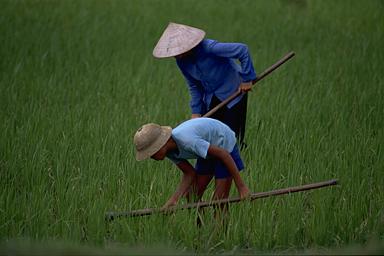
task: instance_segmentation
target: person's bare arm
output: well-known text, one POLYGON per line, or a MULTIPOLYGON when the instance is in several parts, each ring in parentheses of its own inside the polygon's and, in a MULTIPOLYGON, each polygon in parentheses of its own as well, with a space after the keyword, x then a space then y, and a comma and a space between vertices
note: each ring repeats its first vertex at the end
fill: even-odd
POLYGON ((177 190, 175 192, 168 200, 163 207, 164 208, 168 208, 168 207, 176 205, 180 197, 184 195, 188 190, 188 189, 192 184, 196 178, 196 174, 193 166, 187 161, 183 161, 176 165, 183 173, 183 175, 181 181, 178 186, 177 190))
POLYGON ((197 118, 201 117, 201 114, 192 114, 191 117, 191 119, 197 118))
POLYGON ((248 188, 245 184, 240 176, 238 169, 234 161, 229 153, 225 150, 221 148, 216 146, 210 145, 208 149, 208 154, 222 161, 229 171, 233 178, 236 186, 239 192, 240 198, 243 199, 247 198, 249 196, 250 192, 248 188))

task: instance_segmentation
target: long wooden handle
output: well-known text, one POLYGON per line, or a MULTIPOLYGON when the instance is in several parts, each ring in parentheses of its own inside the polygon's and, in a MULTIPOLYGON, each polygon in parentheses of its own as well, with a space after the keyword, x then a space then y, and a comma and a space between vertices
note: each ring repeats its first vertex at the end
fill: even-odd
MULTIPOLYGON (((179 207, 171 207, 165 210, 164 209, 150 208, 125 212, 109 212, 105 214, 105 219, 109 221, 113 220, 117 218, 126 217, 133 217, 150 215, 156 213, 161 213, 166 214, 181 210, 196 208, 202 208, 214 206, 229 203, 236 203, 242 200, 238 197, 234 197, 232 198, 209 201, 204 201, 195 203, 191 203, 183 205, 179 207)), ((338 180, 336 179, 315 183, 305 185, 286 188, 282 189, 274 190, 266 192, 252 193, 249 200, 254 200, 267 197, 280 195, 287 194, 309 190, 316 189, 324 187, 338 184, 338 180)))
MULTIPOLYGON (((283 64, 294 56, 296 54, 292 51, 289 53, 277 62, 267 69, 256 78, 256 79, 252 81, 252 84, 254 84, 258 82, 283 64)), ((216 111, 227 104, 235 98, 239 96, 243 92, 237 91, 212 109, 203 116, 204 117, 209 117, 213 115, 216 111)))

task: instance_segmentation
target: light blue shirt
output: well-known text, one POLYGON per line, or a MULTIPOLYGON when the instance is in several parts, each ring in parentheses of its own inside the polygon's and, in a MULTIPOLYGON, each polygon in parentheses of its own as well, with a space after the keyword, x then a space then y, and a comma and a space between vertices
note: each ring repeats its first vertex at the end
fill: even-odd
MULTIPOLYGON (((213 95, 222 101, 237 91, 239 86, 243 82, 248 82, 256 79, 256 75, 248 48, 245 44, 239 43, 221 43, 217 41, 209 39, 204 39, 200 44, 193 49, 193 53, 189 56, 176 59, 176 63, 184 76, 190 91, 191 98, 190 105, 193 114, 203 114, 207 111, 213 95), (236 63, 237 59, 240 63, 240 66, 236 63)), ((240 101, 243 95, 238 96, 227 105, 230 108, 240 101)))
POLYGON ((207 118, 196 118, 185 121, 172 130, 172 137, 176 143, 179 151, 167 153, 167 157, 177 164, 183 160, 188 159, 207 158, 207 154, 209 146, 212 145, 222 148, 231 153, 236 143, 235 133, 225 124, 215 119, 207 118))

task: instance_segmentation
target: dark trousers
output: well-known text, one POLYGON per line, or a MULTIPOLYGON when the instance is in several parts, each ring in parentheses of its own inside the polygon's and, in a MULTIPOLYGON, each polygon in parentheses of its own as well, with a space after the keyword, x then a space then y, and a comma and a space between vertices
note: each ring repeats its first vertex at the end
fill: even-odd
MULTIPOLYGON (((211 117, 212 118, 219 120, 229 126, 235 133, 238 140, 240 144, 240 148, 244 148, 246 146, 244 142, 245 130, 246 121, 247 103, 247 94, 245 94, 239 102, 231 108, 224 106, 214 113, 211 117)), ((209 108, 209 110, 213 108, 221 102, 216 96, 213 96, 209 108)))

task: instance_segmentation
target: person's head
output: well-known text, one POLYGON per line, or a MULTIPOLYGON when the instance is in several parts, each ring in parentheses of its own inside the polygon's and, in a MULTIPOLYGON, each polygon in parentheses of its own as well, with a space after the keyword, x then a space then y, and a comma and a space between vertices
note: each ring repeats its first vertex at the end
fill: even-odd
POLYGON ((160 38, 153 51, 153 56, 157 58, 161 58, 174 57, 179 58, 184 57, 190 53, 192 49, 198 45, 205 37, 205 33, 203 30, 193 27, 185 25, 170 22, 160 38))
POLYGON ((138 129, 134 136, 134 143, 136 150, 136 160, 140 161, 146 159, 150 157, 156 160, 162 160, 166 157, 167 151, 166 144, 171 137, 172 128, 168 126, 162 126, 153 123, 149 123, 144 125, 138 129))

